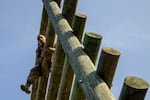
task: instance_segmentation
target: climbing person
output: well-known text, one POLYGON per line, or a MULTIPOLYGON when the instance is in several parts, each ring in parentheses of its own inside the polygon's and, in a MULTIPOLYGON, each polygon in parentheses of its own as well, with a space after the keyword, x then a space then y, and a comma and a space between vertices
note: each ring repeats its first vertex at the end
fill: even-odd
POLYGON ((38 41, 38 47, 36 51, 37 59, 36 65, 31 69, 29 74, 27 78, 26 84, 25 85, 23 84, 22 83, 20 87, 21 89, 22 90, 28 94, 30 94, 30 86, 36 82, 37 82, 39 78, 42 74, 42 63, 44 56, 48 55, 50 59, 50 67, 51 69, 51 64, 53 60, 51 59, 54 57, 52 57, 55 50, 56 49, 52 47, 48 47, 44 44, 46 44, 46 39, 44 35, 38 35, 37 39, 38 41))

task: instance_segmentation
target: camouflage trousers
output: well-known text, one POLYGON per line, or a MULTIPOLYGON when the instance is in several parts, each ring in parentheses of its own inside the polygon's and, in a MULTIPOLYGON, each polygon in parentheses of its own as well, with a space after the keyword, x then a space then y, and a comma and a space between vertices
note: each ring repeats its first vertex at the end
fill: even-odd
POLYGON ((34 84, 38 79, 41 73, 40 69, 41 71, 41 66, 37 65, 31 69, 30 72, 29 76, 27 78, 27 83, 30 84, 34 84))

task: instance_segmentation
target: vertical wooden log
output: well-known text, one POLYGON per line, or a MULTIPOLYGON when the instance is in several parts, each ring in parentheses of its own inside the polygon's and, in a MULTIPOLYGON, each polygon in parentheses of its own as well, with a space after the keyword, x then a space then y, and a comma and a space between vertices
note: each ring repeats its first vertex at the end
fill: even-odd
MULTIPOLYGON (((49 68, 51 65, 50 66, 51 62, 51 56, 53 55, 45 55, 42 63, 42 76, 40 78, 39 83, 37 96, 37 100, 45 100, 45 96, 47 87, 47 83, 49 74, 49 68)), ((46 46, 44 46, 48 48, 49 47, 54 47, 55 37, 55 33, 52 26, 50 22, 50 20, 48 20, 48 25, 46 33, 46 46)))
MULTIPOLYGON (((42 63, 42 70, 43 72, 41 77, 39 81, 39 84, 37 94, 36 100, 45 100, 46 95, 47 85, 49 74, 49 66, 52 66, 50 65, 51 61, 51 56, 49 55, 47 56, 45 56, 42 63)), ((48 20, 48 24, 46 32, 46 46, 44 47, 54 47, 55 37, 55 33, 52 25, 50 19, 48 20)), ((60 6, 61 0, 55 0, 58 5, 60 6)), ((44 0, 44 4, 45 2, 45 0, 44 0)))
POLYGON ((113 79, 114 77, 115 72, 118 62, 120 56, 120 52, 114 49, 110 48, 102 48, 102 50, 98 65, 97 72, 100 77, 105 81, 109 88, 111 88, 113 79))
POLYGON ((44 35, 45 36, 46 35, 46 31, 48 23, 48 16, 45 8, 43 4, 43 9, 41 21, 40 30, 40 34, 44 35))
MULTIPOLYGON (((99 50, 102 38, 102 36, 98 34, 90 32, 86 32, 88 33, 85 33, 85 35, 83 43, 84 47, 84 50, 88 55, 94 64, 96 63, 99 50)), ((80 80, 77 81, 77 78, 75 78, 74 84, 71 97, 71 100, 84 100, 86 98, 83 93, 80 87, 78 82, 80 82, 80 80)))
POLYGON ((60 8, 61 1, 62 0, 52 0, 55 1, 58 5, 60 8))
POLYGON ((100 46, 101 44, 102 36, 99 34, 94 33, 90 32, 88 32, 85 34, 84 43, 83 41, 84 49, 84 50, 90 58, 94 64, 96 63, 99 51, 100 46))
MULTIPOLYGON (((59 90, 59 85, 61 77, 63 67, 64 63, 65 54, 63 50, 61 45, 60 44, 59 40, 57 40, 56 50, 55 53, 54 58, 54 62, 52 66, 51 78, 50 79, 48 89, 47 100, 54 100, 57 98, 58 88, 59 90)), ((77 0, 65 0, 64 3, 62 14, 68 21, 71 26, 72 20, 72 18, 75 12, 77 3, 77 0)))
MULTIPOLYGON (((67 55, 65 58, 65 61, 64 66, 61 79, 60 86, 58 94, 57 100, 69 100, 70 93, 73 79, 73 76, 74 74, 70 65, 67 59, 67 55)), ((74 33, 78 38, 80 42, 82 39, 84 29, 86 22, 87 17, 85 15, 81 14, 75 14, 72 25, 73 31, 74 33)))
POLYGON ((64 6, 63 7, 62 14, 66 20, 67 20, 70 25, 72 25, 72 22, 74 14, 76 10, 78 0, 64 0, 64 6))
MULTIPOLYGON (((43 7, 42 17, 41 20, 40 33, 38 34, 46 35, 46 30, 48 22, 48 16, 44 6, 43 7)), ((38 85, 39 80, 36 81, 38 82, 36 82, 32 85, 32 89, 31 98, 30 99, 32 100, 36 100, 36 97, 38 85)), ((35 64, 39 63, 37 62, 39 58, 36 56, 36 63, 35 64)))
POLYGON ((81 45, 81 44, 77 38, 73 33, 73 31, 66 19, 62 16, 60 9, 57 4, 57 3, 51 0, 49 0, 50 2, 46 1, 45 6, 46 9, 49 17, 51 19, 52 23, 53 26, 64 51, 67 56, 72 68, 75 73, 78 80, 80 80, 80 83, 79 83, 85 95, 88 100, 115 100, 115 98, 112 94, 105 82, 102 79, 102 78, 97 75, 96 70, 94 65, 87 54, 84 51, 81 45))
POLYGON ((64 59, 65 55, 61 46, 60 41, 59 43, 57 39, 56 50, 54 56, 54 60, 52 65, 51 76, 50 77, 52 78, 50 78, 48 87, 47 100, 56 100, 58 89, 60 79, 63 65, 64 63, 64 59))
POLYGON ((144 100, 146 93, 149 87, 149 84, 145 81, 142 79, 138 77, 133 76, 129 76, 125 78, 123 86, 121 92, 119 99, 120 100, 144 100))

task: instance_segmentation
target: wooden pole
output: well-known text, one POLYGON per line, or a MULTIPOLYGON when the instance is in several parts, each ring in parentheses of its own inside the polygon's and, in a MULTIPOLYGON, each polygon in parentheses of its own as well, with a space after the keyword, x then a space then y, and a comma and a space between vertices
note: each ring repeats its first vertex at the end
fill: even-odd
POLYGON ((63 0, 52 0, 54 1, 59 5, 57 6, 61 7, 61 1, 63 0))
POLYGON ((54 56, 54 60, 52 64, 51 76, 49 77, 51 77, 49 81, 48 89, 47 98, 46 96, 47 99, 45 100, 56 100, 58 90, 59 86, 58 88, 59 84, 61 75, 62 69, 64 63, 64 59, 65 55, 61 46, 60 41, 59 43, 57 39, 56 49, 54 50, 56 50, 54 56))
POLYGON ((44 2, 48 15, 52 22, 52 24, 54 28, 60 42, 65 53, 68 57, 69 63, 70 63, 72 68, 75 73, 78 80, 80 80, 80 85, 85 95, 88 100, 115 100, 115 99, 105 82, 96 74, 96 70, 94 65, 88 56, 84 51, 79 41, 75 35, 74 37, 73 31, 70 26, 66 19, 64 19, 58 6, 57 3, 51 0, 47 0, 49 1, 44 2))
POLYGON ((102 48, 102 50, 98 65, 97 72, 100 77, 106 82, 109 88, 111 88, 113 79, 114 77, 115 72, 118 62, 120 56, 120 52, 114 49, 110 48, 102 48))
POLYGON ((66 20, 67 20, 70 25, 72 25, 73 17, 75 13, 77 5, 78 0, 64 0, 64 4, 62 12, 62 14, 66 20))
MULTIPOLYGON (((85 34, 83 43, 84 47, 84 50, 90 58, 92 61, 94 65, 96 63, 99 50, 102 38, 102 36, 98 34, 92 32, 88 32, 86 33, 85 34)), ((71 100, 84 100, 86 98, 83 93, 76 78, 75 79, 74 84, 71 97, 71 100)))
POLYGON ((48 23, 48 16, 45 8, 43 4, 43 9, 41 21, 40 29, 40 33, 38 34, 41 34, 45 36, 46 36, 46 31, 48 23))
MULTIPOLYGON (((64 66, 61 79, 60 86, 58 94, 57 100, 69 100, 70 93, 73 79, 74 74, 69 63, 67 59, 67 55, 65 58, 65 61, 64 66)), ((72 26, 74 34, 75 34, 81 42, 83 34, 83 33, 86 22, 87 17, 85 15, 81 14, 75 14, 72 26)))
MULTIPOLYGON (((45 55, 42 63, 42 72, 43 72, 41 77, 40 78, 38 88, 36 99, 37 100, 45 100, 45 97, 47 88, 47 84, 49 75, 49 66, 52 66, 50 65, 51 63, 51 56, 53 55, 47 55, 46 57, 45 55)), ((48 25, 46 31, 46 46, 44 46, 48 48, 49 47, 54 47, 55 37, 55 33, 52 25, 50 19, 48 19, 48 25)), ((56 1, 59 6, 60 6, 61 0, 55 0, 55 3, 56 1)), ((44 7, 45 9, 45 4, 44 7)))
MULTIPOLYGON (((49 69, 51 65, 51 56, 53 55, 45 55, 43 60, 42 63, 42 76, 40 77, 38 89, 37 98, 36 100, 45 100, 45 96, 47 87, 47 83, 49 74, 49 69)), ((55 37, 55 33, 51 25, 50 20, 48 21, 48 25, 46 33, 46 47, 45 45, 46 48, 50 47, 54 47, 55 37)))
MULTIPOLYGON (((54 56, 54 62, 52 66, 51 79, 50 78, 48 89, 47 100, 54 100, 57 98, 58 88, 59 90, 59 85, 61 78, 61 76, 63 68, 65 56, 65 54, 60 43, 59 42, 61 41, 57 40, 56 52, 54 56)), ((68 19, 69 24, 71 25, 72 21, 72 18, 75 12, 77 3, 77 0, 65 0, 64 3, 63 9, 63 13, 62 13, 65 18, 68 19)), ((48 2, 45 4, 49 4, 48 2)))
MULTIPOLYGON (((43 5, 42 19, 41 17, 41 21, 40 32, 39 34, 46 35, 46 30, 48 22, 48 16, 46 11, 43 5)), ((36 81, 38 82, 36 82, 32 85, 32 89, 31 98, 30 99, 32 100, 36 100, 36 97, 38 85, 39 80, 36 81)), ((37 59, 40 59, 36 56, 36 63, 35 64, 39 63, 37 61, 40 61, 37 59)))
POLYGON ((120 100, 144 100, 146 93, 149 87, 149 84, 145 81, 142 79, 138 77, 133 76, 129 76, 125 78, 123 86, 121 92, 119 99, 120 100))
POLYGON ((94 66, 97 60, 98 55, 100 46, 101 44, 102 36, 99 34, 97 34, 92 32, 88 32, 85 34, 84 43, 83 41, 84 49, 84 50, 90 58, 94 64, 94 66))

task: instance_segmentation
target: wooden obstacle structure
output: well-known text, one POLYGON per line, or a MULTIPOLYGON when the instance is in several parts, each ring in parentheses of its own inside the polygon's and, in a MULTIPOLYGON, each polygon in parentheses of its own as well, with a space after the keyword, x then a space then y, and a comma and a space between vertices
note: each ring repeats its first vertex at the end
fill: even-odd
MULTIPOLYGON (((97 70, 95 66, 97 60, 101 42, 102 40, 102 36, 98 34, 91 32, 87 32, 83 35, 86 22, 86 18, 87 19, 86 15, 76 13, 76 8, 78 0, 64 0, 64 4, 61 12, 60 6, 61 0, 43 0, 43 10, 41 22, 40 33, 46 36, 46 47, 54 47, 56 38, 56 50, 54 54, 54 62, 53 62, 51 71, 50 73, 48 67, 50 62, 48 56, 45 56, 42 65, 43 75, 39 79, 37 83, 33 84, 32 89, 31 100, 85 100, 83 99, 92 100, 116 100, 110 90, 117 65, 120 56, 120 52, 114 49, 110 48, 102 48, 100 58, 98 63, 97 70), (83 40, 83 45, 81 44, 83 40)), ((149 86, 147 82, 137 77, 132 76, 125 79, 123 87, 120 95, 119 100, 144 100, 145 95, 149 86)), ((38 59, 36 57, 36 62, 38 59)))

